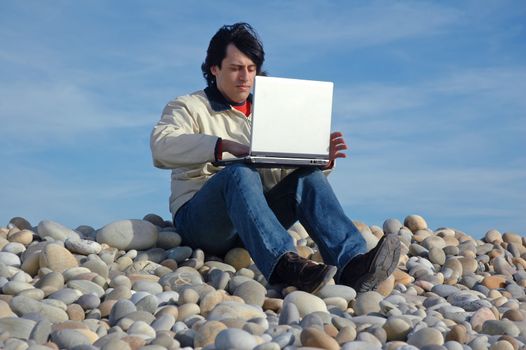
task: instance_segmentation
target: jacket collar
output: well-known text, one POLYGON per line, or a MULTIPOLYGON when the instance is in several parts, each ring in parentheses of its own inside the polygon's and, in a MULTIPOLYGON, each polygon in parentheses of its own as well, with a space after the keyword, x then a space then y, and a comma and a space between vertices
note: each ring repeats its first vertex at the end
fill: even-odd
MULTIPOLYGON (((236 105, 236 104, 226 99, 217 88, 215 84, 205 88, 204 91, 209 101, 211 108, 216 112, 220 112, 232 109, 232 105, 236 105)), ((248 101, 252 103, 253 96, 250 94, 247 99, 248 101)))

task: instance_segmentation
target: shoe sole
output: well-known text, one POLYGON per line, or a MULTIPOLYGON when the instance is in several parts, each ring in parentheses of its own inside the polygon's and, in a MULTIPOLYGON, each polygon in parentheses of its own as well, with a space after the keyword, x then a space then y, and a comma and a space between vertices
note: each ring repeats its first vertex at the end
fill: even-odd
POLYGON ((327 265, 327 269, 324 275, 324 277, 322 281, 309 293, 314 294, 316 293, 326 285, 335 275, 337 271, 336 267, 331 265, 327 265))
POLYGON ((399 261, 401 248, 398 236, 394 234, 387 234, 380 244, 381 244, 371 263, 368 273, 361 277, 357 284, 358 288, 357 292, 366 292, 375 289, 380 282, 388 278, 393 272, 398 265, 399 261))

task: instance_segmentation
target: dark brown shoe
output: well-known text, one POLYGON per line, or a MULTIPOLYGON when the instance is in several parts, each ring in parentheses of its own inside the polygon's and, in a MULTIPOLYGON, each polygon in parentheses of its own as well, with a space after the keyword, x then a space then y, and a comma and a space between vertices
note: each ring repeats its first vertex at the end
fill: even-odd
POLYGON ((310 293, 315 293, 329 282, 334 276, 337 270, 335 266, 319 264, 311 260, 306 259, 293 252, 288 252, 281 257, 276 266, 271 278, 272 282, 278 282, 293 286, 300 290, 310 293))
POLYGON ((398 236, 394 234, 389 234, 382 237, 374 249, 365 254, 353 258, 345 267, 340 277, 339 283, 347 285, 359 292, 364 292, 376 289, 378 283, 386 279, 393 273, 399 262, 401 245, 398 236))

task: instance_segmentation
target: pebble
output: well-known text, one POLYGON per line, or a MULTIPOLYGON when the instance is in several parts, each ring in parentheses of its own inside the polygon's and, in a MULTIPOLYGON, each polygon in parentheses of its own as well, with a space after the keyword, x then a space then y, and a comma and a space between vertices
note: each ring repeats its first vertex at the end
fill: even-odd
POLYGON ((12 317, 7 317, 3 318, 0 318, 0 333, 4 332, 8 332, 11 337, 19 338, 21 339, 28 340, 33 329, 36 323, 35 321, 28 319, 12 317))
POLYGON ((256 338, 249 333, 243 330, 234 328, 229 328, 223 330, 218 333, 215 339, 214 345, 216 350, 229 350, 233 349, 240 350, 250 350, 257 346, 257 342, 256 338))
MULTIPOLYGON (((397 234, 402 244, 400 263, 392 276, 378 285, 375 291, 358 294, 351 287, 330 283, 313 295, 289 287, 284 289, 267 284, 245 248, 233 248, 222 258, 207 256, 203 251, 186 246, 170 222, 150 213, 141 220, 123 220, 110 223, 98 231, 86 225, 73 230, 45 219, 35 229, 21 217, 0 228, 0 349, 39 349, 46 345, 54 348, 97 349, 255 349, 259 350, 300 349, 470 349, 515 350, 523 346, 526 310, 526 239, 514 233, 489 230, 482 239, 475 239, 460 231, 446 227, 431 231, 423 217, 416 215, 406 217, 403 224, 396 218, 386 220, 382 227, 356 222, 371 249, 384 234, 397 234)), ((321 261, 318 249, 303 227, 297 224, 288 230, 302 255, 321 261)))
POLYGON ((181 236, 178 233, 170 231, 161 231, 158 233, 158 237, 156 246, 160 248, 168 250, 178 246, 181 244, 182 240, 181 236))
POLYGON ((110 325, 115 325, 120 319, 133 312, 137 310, 136 306, 130 301, 125 299, 120 299, 122 300, 119 300, 112 306, 111 311, 109 315, 109 321, 110 325))
POLYGON ((0 263, 5 265, 7 266, 20 267, 21 265, 21 261, 18 255, 15 254, 10 252, 1 251, 0 254, 0 263))
POLYGON ((401 222, 397 219, 393 218, 388 218, 390 219, 385 220, 383 224, 383 230, 385 234, 397 234, 403 226, 401 222))
POLYGON ((65 242, 65 246, 70 252, 83 255, 98 254, 102 250, 102 246, 98 243, 94 241, 79 239, 79 240, 68 238, 65 242))
POLYGON ((227 252, 224 259, 226 263, 234 267, 236 271, 244 268, 248 268, 252 264, 252 260, 247 250, 243 248, 233 248, 227 252))
POLYGON ((411 331, 412 327, 411 323, 407 321, 402 317, 398 316, 393 316, 388 318, 383 327, 386 333, 387 341, 401 340, 400 341, 406 340, 407 334, 411 331))
POLYGON ((103 243, 121 250, 129 250, 133 249, 140 250, 145 250, 154 247, 158 238, 158 230, 156 226, 149 222, 144 220, 126 220, 116 221, 106 225, 97 232, 96 239, 98 243, 103 243))
POLYGON ((91 343, 89 338, 81 332, 75 329, 66 329, 62 330, 51 332, 51 340, 57 345, 61 348, 70 349, 79 346, 86 345, 90 345, 91 343))
POLYGON ((407 343, 414 346, 420 348, 424 346, 435 345, 440 345, 444 344, 444 338, 442 334, 438 329, 432 328, 423 328, 413 333, 409 334, 407 343))
POLYGON ((414 233, 420 230, 424 230, 428 227, 426 222, 424 218, 422 216, 418 215, 408 215, 404 220, 404 225, 408 228, 414 233))
POLYGON ((40 254, 39 261, 40 268, 46 267, 53 271, 59 272, 63 272, 68 269, 74 267, 78 267, 78 262, 75 258, 72 253, 62 246, 54 243, 50 243, 45 246, 40 254))
POLYGON ((327 306, 322 299, 312 294, 301 291, 295 291, 285 296, 283 303, 284 308, 288 303, 292 303, 296 306, 301 317, 316 311, 328 312, 327 306))
POLYGON ((155 338, 156 334, 156 331, 150 325, 143 321, 139 320, 134 322, 133 322, 126 332, 129 334, 134 334, 138 335, 147 339, 151 339, 155 338))
POLYGON ((256 305, 261 307, 265 300, 266 290, 264 286, 257 282, 253 280, 248 280, 240 285, 236 288, 233 294, 240 297, 244 300, 246 304, 256 305))
POLYGON ((282 306, 281 311, 279 317, 279 324, 282 325, 290 325, 295 323, 299 323, 300 319, 301 319, 298 308, 297 307, 294 303, 290 302, 288 302, 282 306))
POLYGON ((99 285, 91 281, 87 280, 71 280, 65 285, 69 288, 78 290, 83 294, 94 294, 98 296, 99 298, 103 296, 105 292, 103 288, 99 285))
POLYGON ((194 347, 203 347, 214 344, 217 336, 223 330, 227 329, 227 327, 224 323, 217 321, 208 321, 199 327, 196 333, 194 340, 194 347))
POLYGON ((383 295, 377 292, 373 291, 362 293, 358 295, 354 303, 354 308, 357 315, 366 315, 371 313, 380 312, 380 303, 383 299, 383 295))
POLYGON ((302 345, 309 347, 315 347, 330 350, 336 350, 340 348, 339 344, 337 343, 335 339, 330 336, 323 331, 317 328, 311 327, 307 327, 309 328, 304 328, 301 334, 300 338, 302 345))
POLYGON ((39 301, 26 297, 22 296, 16 296, 10 301, 10 306, 13 311, 19 315, 36 314, 40 314, 51 322, 53 323, 62 322, 68 320, 68 316, 65 311, 57 307, 43 303, 39 301))
POLYGON ((486 334, 493 335, 509 335, 513 337, 517 337, 520 333, 520 329, 513 322, 506 319, 501 320, 488 320, 483 323, 481 332, 486 334))
POLYGON ((317 296, 323 299, 333 297, 339 297, 344 298, 348 302, 356 298, 356 291, 352 288, 348 286, 342 285, 326 285, 321 289, 317 292, 317 296))
POLYGON ((62 301, 63 303, 67 305, 76 302, 82 294, 83 293, 79 290, 70 288, 62 288, 53 293, 52 293, 46 298, 50 299, 54 299, 62 301))
POLYGON ((210 320, 217 320, 219 321, 230 318, 235 318, 247 320, 254 318, 264 318, 265 316, 262 309, 258 307, 251 305, 244 304, 236 302, 229 301, 225 301, 220 303, 215 306, 213 310, 209 313, 207 319, 210 320))
POLYGON ((37 232, 39 236, 43 239, 47 237, 50 237, 57 241, 64 241, 69 238, 74 239, 80 239, 80 235, 76 232, 59 223, 49 220, 42 220, 37 227, 37 232))

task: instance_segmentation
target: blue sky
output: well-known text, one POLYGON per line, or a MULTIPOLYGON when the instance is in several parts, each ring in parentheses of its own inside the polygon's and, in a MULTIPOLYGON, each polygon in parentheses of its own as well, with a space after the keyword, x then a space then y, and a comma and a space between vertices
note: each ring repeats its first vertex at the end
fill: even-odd
POLYGON ((221 25, 242 21, 251 23, 263 39, 267 56, 265 68, 273 76, 335 81, 333 129, 343 131, 351 148, 348 159, 339 161, 330 181, 350 218, 380 227, 386 218, 404 219, 409 214, 423 215, 431 228, 452 227, 480 238, 489 228, 526 234, 526 38, 526 3, 522 1, 289 1, 265 1, 258 5, 231 1, 0 1, 0 226, 5 226, 11 217, 23 216, 35 226, 42 219, 55 220, 73 228, 85 224, 98 228, 113 221, 156 213, 168 219, 169 172, 153 168, 149 147, 149 134, 167 100, 205 87, 200 68, 210 38, 221 25))

